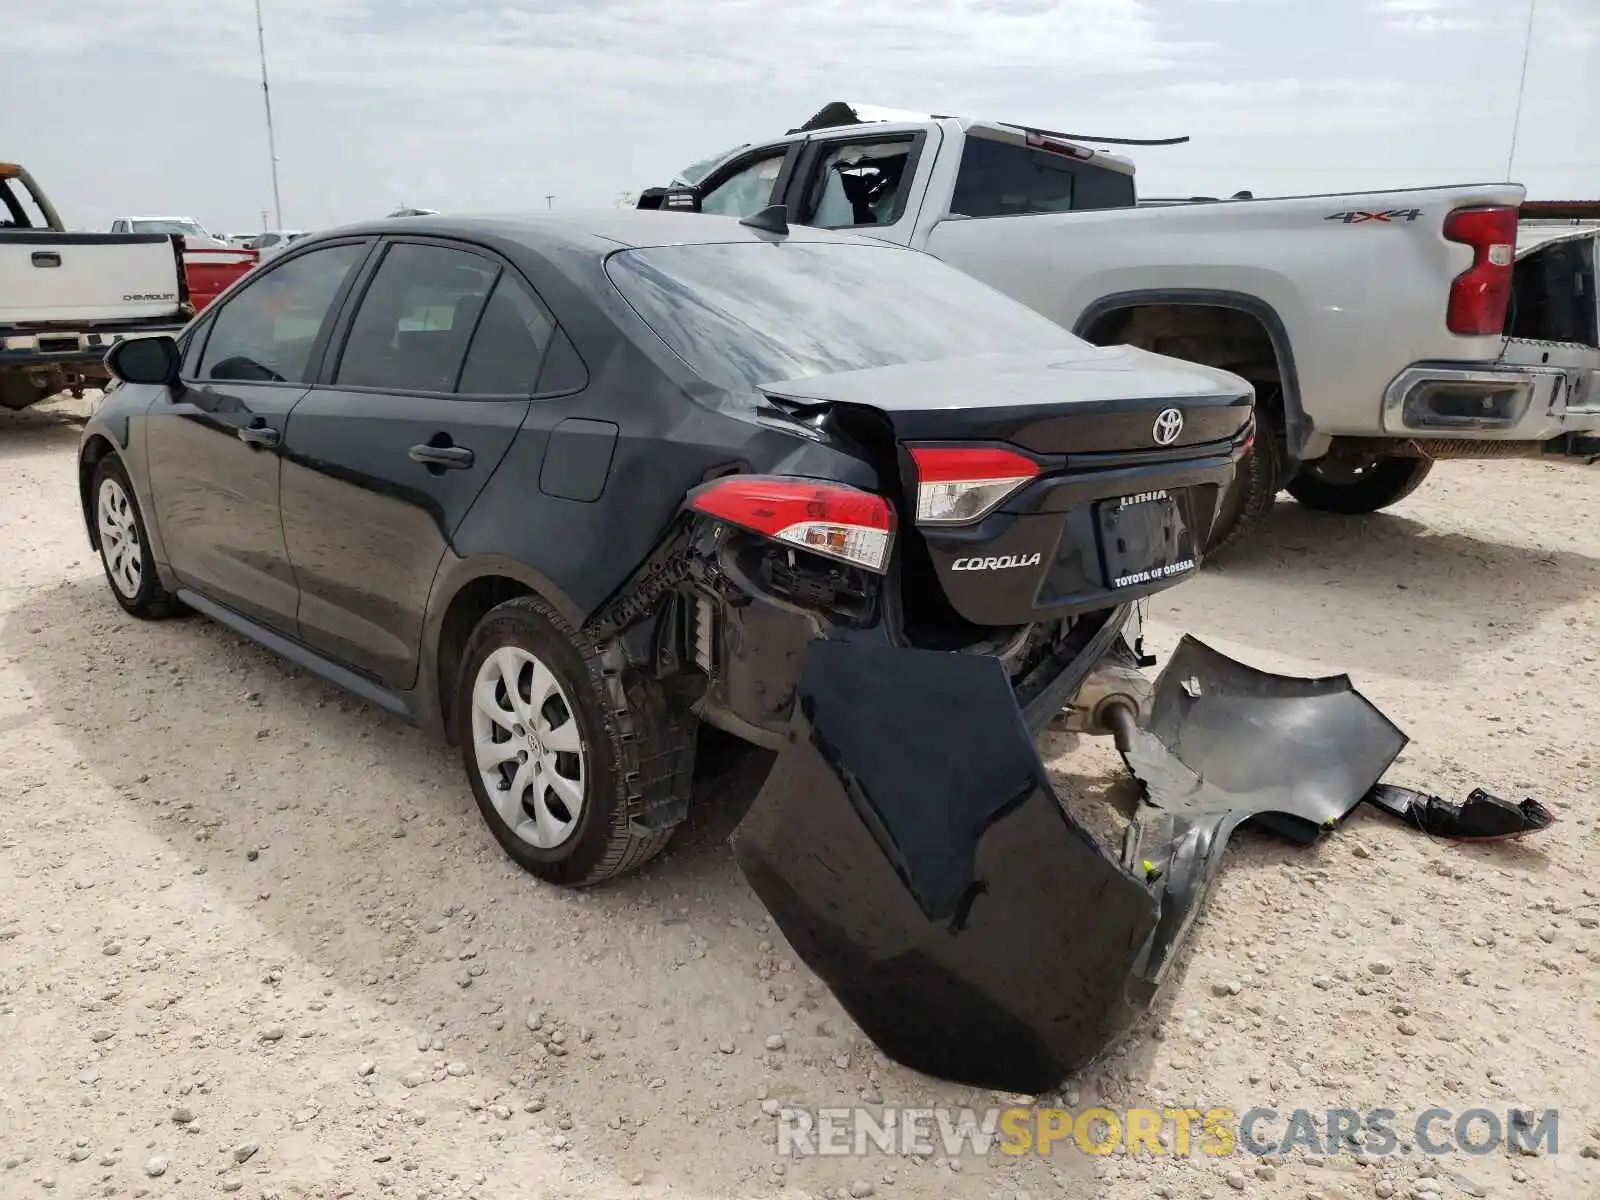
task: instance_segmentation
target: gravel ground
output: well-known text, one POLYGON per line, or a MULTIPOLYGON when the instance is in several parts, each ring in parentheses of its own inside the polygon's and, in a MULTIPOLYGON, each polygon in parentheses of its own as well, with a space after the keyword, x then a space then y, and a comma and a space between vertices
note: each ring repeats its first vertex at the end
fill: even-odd
MULTIPOLYGON (((1156 602, 1149 629, 1159 653, 1187 629, 1259 666, 1308 674, 1345 672, 1414 739, 1390 778, 1459 797, 1478 784, 1509 798, 1536 795, 1562 815, 1557 828, 1521 843, 1478 847, 1433 841, 1362 810, 1314 849, 1242 834, 1196 930, 1185 972, 1123 1053, 1063 1089, 1067 1105, 1397 1109, 1397 1128, 1427 1108, 1560 1108, 1560 1153, 1288 1157, 1019 1156, 808 1158, 777 1167, 773 1111, 780 1105, 993 1105, 996 1097, 936 1083, 885 1062, 786 946, 736 871, 723 840, 738 814, 722 794, 704 796, 688 831, 641 876, 585 895, 538 886, 506 862, 478 818, 452 752, 200 618, 142 625, 115 607, 84 538, 74 493, 71 404, 0 417, 0 1052, 0 1196, 619 1196, 1150 1197, 1592 1197, 1599 1193, 1600 837, 1593 815, 1600 648, 1600 547, 1593 474, 1539 463, 1449 464, 1395 512, 1360 520, 1318 519, 1285 501, 1255 546, 1156 602)), ((1075 805, 1119 789, 1106 746, 1049 741, 1050 766, 1075 805)))

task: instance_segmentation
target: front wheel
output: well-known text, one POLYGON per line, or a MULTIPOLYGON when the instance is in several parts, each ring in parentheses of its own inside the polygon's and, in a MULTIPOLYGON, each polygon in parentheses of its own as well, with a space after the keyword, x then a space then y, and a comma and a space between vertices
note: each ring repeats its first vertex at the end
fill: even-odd
POLYGON ((455 705, 456 732, 469 782, 482 815, 505 852, 524 869, 547 882, 574 887, 588 886, 636 869, 665 847, 674 829, 648 817, 686 799, 693 760, 693 734, 686 717, 673 711, 657 689, 608 673, 597 650, 584 644, 555 612, 535 598, 523 596, 490 610, 473 633, 464 656, 455 705))
POLYGON ((1305 469, 1287 484, 1287 490, 1296 501, 1310 510, 1347 515, 1369 514, 1388 507, 1407 497, 1420 487, 1431 471, 1433 464, 1431 459, 1376 456, 1327 458, 1305 469))
POLYGON ((91 481, 91 509, 99 551, 107 580, 119 605, 133 616, 149 620, 165 618, 183 609, 181 603, 164 588, 158 575, 145 526, 132 485, 120 461, 111 453, 98 462, 91 481))

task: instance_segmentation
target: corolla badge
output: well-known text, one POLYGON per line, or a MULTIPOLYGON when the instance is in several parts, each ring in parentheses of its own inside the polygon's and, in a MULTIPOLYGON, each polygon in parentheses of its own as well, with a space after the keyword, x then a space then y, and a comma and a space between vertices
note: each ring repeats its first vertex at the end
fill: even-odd
POLYGON ((1153 424, 1152 435, 1157 445, 1166 446, 1173 444, 1181 434, 1184 426, 1184 416, 1177 407, 1169 407, 1158 414, 1153 424))
POLYGON ((1009 555, 986 557, 969 557, 957 558, 952 564, 951 569, 955 571, 983 571, 1000 570, 1036 566, 1042 562, 1042 556, 1038 552, 1027 555, 1009 555))

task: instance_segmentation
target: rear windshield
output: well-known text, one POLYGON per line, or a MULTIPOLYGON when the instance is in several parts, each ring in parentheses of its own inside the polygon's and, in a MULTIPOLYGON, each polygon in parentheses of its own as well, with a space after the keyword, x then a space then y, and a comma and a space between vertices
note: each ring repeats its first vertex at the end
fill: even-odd
POLYGON ((743 242, 645 248, 619 252, 607 260, 610 276, 622 294, 652 329, 701 376, 724 387, 745 392, 776 381, 959 356, 1073 348, 1084 344, 1064 328, 931 256, 890 247, 844 244, 743 242))
POLYGON ((194 222, 164 220, 134 220, 132 224, 133 232, 140 233, 175 234, 186 236, 205 236, 205 231, 194 222))

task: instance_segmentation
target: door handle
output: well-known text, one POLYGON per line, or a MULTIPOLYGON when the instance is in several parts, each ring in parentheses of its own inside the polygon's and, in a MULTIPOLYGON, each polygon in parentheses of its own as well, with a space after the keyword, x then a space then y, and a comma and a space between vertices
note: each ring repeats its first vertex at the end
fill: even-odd
POLYGON ((419 444, 410 448, 408 455, 412 461, 428 466, 450 469, 465 469, 471 467, 475 460, 474 452, 469 448, 452 445, 419 444))
POLYGON ((258 448, 268 448, 277 446, 281 439, 281 434, 277 429, 262 425, 253 425, 240 428, 237 432, 238 438, 250 446, 258 448))

